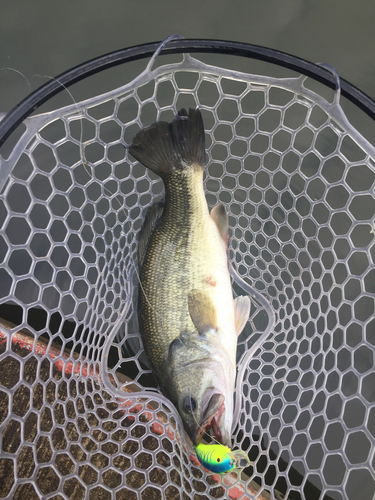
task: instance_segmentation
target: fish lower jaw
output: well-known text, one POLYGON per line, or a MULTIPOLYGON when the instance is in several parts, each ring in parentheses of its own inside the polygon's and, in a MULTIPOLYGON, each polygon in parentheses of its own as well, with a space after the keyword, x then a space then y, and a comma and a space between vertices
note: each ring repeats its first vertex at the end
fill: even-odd
POLYGON ((218 411, 208 419, 202 422, 200 425, 196 435, 196 443, 198 444, 201 440, 204 434, 211 431, 211 435, 213 439, 221 444, 223 443, 223 433, 218 423, 220 419, 225 411, 225 404, 223 403, 218 411))

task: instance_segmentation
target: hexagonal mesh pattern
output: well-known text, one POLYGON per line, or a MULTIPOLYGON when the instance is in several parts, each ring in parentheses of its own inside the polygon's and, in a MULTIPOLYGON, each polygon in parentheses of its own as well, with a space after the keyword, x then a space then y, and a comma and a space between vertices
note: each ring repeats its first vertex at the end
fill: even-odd
MULTIPOLYGON (((0 341, 1 496, 13 498, 172 499, 252 498, 371 499, 375 486, 374 464, 375 410, 374 346, 375 342, 374 297, 375 293, 374 194, 375 170, 373 148, 350 126, 337 103, 333 105, 304 86, 304 78, 279 79, 238 73, 206 65, 185 55, 182 62, 147 70, 130 84, 93 99, 28 119, 24 133, 8 158, 3 159, 0 210, 0 317, 11 311, 13 325, 3 320, 0 341), (229 256, 240 277, 268 300, 276 318, 272 327, 266 308, 254 299, 249 321, 239 340, 236 426, 232 444, 248 452, 252 465, 241 474, 221 477, 206 473, 187 450, 174 407, 160 395, 146 361, 137 329, 136 308, 137 282, 135 268, 138 234, 148 206, 162 193, 162 182, 127 155, 125 147, 139 129, 158 119, 170 120, 182 106, 200 106, 205 122, 207 155, 205 186, 209 207, 222 200, 229 210, 231 233, 229 256)), ((244 292, 234 283, 234 294, 244 292)))

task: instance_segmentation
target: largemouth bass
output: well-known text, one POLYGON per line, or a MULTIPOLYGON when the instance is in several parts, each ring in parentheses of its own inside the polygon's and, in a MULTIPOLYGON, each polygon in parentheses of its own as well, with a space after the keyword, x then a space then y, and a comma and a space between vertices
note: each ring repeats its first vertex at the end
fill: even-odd
POLYGON ((228 219, 224 204, 219 204, 209 213, 203 186, 203 175, 205 160, 204 126, 200 111, 192 109, 187 113, 183 108, 172 123, 157 122, 137 133, 129 149, 132 156, 161 177, 165 187, 164 205, 156 204, 149 210, 139 237, 138 258, 140 274, 139 323, 145 351, 163 392, 177 408, 187 433, 195 445, 199 443, 203 434, 211 428, 216 440, 230 447, 236 365, 237 337, 247 322, 250 309, 249 297, 233 298, 227 259, 228 219))

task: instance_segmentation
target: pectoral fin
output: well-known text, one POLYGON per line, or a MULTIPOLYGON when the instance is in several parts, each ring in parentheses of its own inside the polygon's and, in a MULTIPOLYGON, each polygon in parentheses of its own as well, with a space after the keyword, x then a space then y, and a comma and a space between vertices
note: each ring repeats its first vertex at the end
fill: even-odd
POLYGON ((228 217, 224 203, 220 203, 212 209, 210 214, 216 225, 219 231, 220 235, 225 242, 228 242, 229 236, 229 224, 228 217))
POLYGON ((251 305, 249 296, 239 296, 234 300, 235 314, 235 327, 238 336, 240 334, 245 326, 249 316, 250 312, 250 307, 251 305))
POLYGON ((188 305, 189 313, 194 324, 200 334, 202 335, 210 331, 218 330, 217 323, 217 314, 216 309, 210 297, 207 293, 197 290, 192 290, 188 296, 188 305))

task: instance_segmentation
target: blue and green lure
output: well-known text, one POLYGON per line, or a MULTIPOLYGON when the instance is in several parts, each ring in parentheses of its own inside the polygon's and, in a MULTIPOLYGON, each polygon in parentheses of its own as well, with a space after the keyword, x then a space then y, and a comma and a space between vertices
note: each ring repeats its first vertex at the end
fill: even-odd
POLYGON ((205 468, 211 472, 221 474, 227 473, 232 471, 235 469, 242 469, 246 467, 251 463, 246 453, 242 450, 231 451, 230 448, 220 444, 205 444, 199 443, 195 448, 196 454, 199 461, 205 468))

